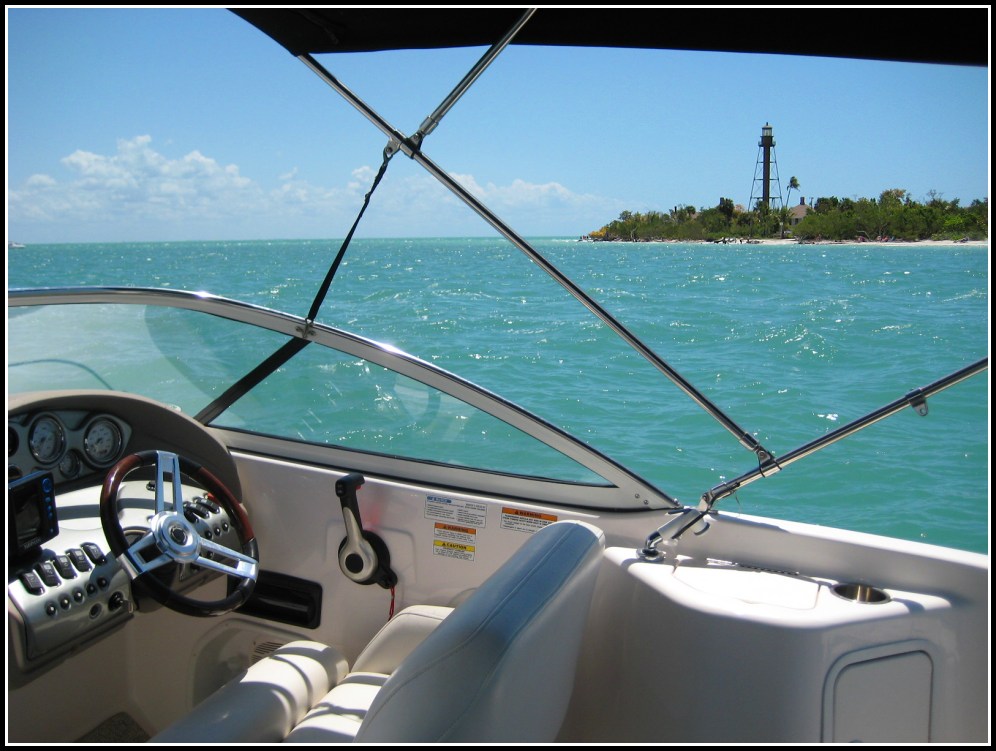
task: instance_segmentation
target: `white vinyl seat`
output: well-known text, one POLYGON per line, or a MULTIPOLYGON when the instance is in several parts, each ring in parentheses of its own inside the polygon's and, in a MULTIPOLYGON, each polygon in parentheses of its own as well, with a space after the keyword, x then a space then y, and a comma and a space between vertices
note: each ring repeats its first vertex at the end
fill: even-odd
MULTIPOLYGON (((300 712, 298 696, 267 721, 252 715, 257 704, 246 676, 225 686, 175 725, 151 739, 155 742, 198 741, 323 743, 346 742, 387 743, 467 743, 554 742, 571 698, 577 660, 604 545, 604 535, 596 528, 583 522, 559 521, 533 534, 504 565, 457 607, 417 606, 404 609, 385 625, 359 655, 350 673, 340 672, 343 663, 334 660, 323 668, 328 677, 308 681, 316 686, 328 679, 328 687, 321 695, 309 690, 310 711, 300 712), (238 718, 245 718, 249 727, 235 727, 238 718)), ((269 678, 268 661, 282 659, 281 651, 293 648, 293 642, 249 669, 269 678)), ((263 693, 283 695, 271 683, 263 693)))
POLYGON ((250 667, 195 707, 192 711, 149 740, 153 743, 223 743, 278 742, 284 739, 294 726, 316 702, 345 677, 348 671, 348 662, 338 650, 317 642, 300 640, 288 643, 250 667))
POLYGON ((389 677, 408 656, 454 609, 442 606, 411 606, 399 612, 381 629, 358 656, 351 672, 318 702, 287 738, 287 742, 306 743, 352 742, 378 693, 389 677))
POLYGON ((570 701, 578 654, 604 545, 602 531, 582 522, 565 521, 549 525, 532 536, 512 558, 434 628, 427 619, 428 634, 404 657, 405 649, 420 637, 400 638, 390 622, 360 655, 352 672, 307 714, 287 738, 287 742, 310 743, 348 741, 371 743, 467 743, 554 742, 570 701))

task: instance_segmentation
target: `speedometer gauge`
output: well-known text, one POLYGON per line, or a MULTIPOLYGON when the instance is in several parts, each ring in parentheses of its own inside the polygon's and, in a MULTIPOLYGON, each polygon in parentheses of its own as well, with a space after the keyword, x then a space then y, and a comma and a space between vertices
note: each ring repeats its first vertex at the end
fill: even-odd
POLYGON ((48 465, 54 463, 60 459, 66 447, 65 431, 61 423, 53 415, 42 415, 35 419, 29 430, 28 439, 30 450, 35 459, 43 465, 48 465))
POLYGON ((122 447, 122 432, 115 422, 107 418, 98 418, 87 427, 84 437, 84 452, 88 461, 99 466, 108 465, 116 459, 122 447))

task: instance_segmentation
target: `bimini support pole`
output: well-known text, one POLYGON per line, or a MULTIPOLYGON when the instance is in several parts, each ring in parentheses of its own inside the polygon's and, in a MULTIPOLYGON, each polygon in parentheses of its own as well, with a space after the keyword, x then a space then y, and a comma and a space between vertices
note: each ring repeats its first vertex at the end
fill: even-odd
POLYGON ((425 119, 411 139, 412 143, 416 149, 420 148, 423 141, 439 124, 445 115, 501 52, 508 46, 519 31, 537 11, 533 8, 527 10, 505 36, 490 48, 437 108, 434 112, 425 119))
MULTIPOLYGON (((310 55, 302 54, 299 59, 390 139, 388 148, 402 151, 425 169, 445 187, 541 268, 650 363, 725 427, 743 446, 755 454, 761 466, 770 465, 775 459, 754 437, 742 428, 606 310, 537 251, 523 238, 421 151, 421 138, 408 138, 391 125, 336 78, 310 55)), ((481 72, 493 60, 498 50, 493 54, 486 54, 472 71, 440 107, 443 115, 481 72)), ((510 34, 514 33, 528 18, 524 17, 510 34)), ((422 125, 430 129, 436 125, 427 126, 431 116, 422 125)), ((512 36, 507 35, 503 41, 506 45, 512 36)))
POLYGON ((486 221, 570 293, 612 330, 726 428, 743 446, 756 454, 760 462, 770 462, 774 458, 759 442, 736 423, 598 303, 586 293, 458 183, 421 152, 409 155, 486 221))
POLYGON ((988 368, 988 358, 984 358, 928 385, 914 390, 900 398, 819 438, 781 456, 776 463, 772 461, 738 477, 718 485, 703 494, 701 501, 710 510, 716 502, 732 494, 742 487, 760 478, 773 474, 788 465, 859 431, 908 407, 912 408, 921 416, 927 416, 926 399, 988 368))

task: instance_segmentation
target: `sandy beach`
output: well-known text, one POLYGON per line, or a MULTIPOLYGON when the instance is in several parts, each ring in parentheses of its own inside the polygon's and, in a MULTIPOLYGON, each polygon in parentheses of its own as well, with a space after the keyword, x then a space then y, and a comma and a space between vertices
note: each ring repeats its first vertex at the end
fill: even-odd
POLYGON ((738 239, 730 239, 726 241, 661 239, 647 240, 594 240, 594 242, 633 242, 638 244, 646 242, 692 244, 714 244, 735 246, 748 244, 753 245, 775 245, 779 246, 792 245, 839 246, 844 245, 865 245, 881 247, 955 247, 959 246, 970 247, 989 247, 989 239, 958 241, 951 240, 891 241, 835 241, 831 240, 823 241, 806 241, 801 243, 796 239, 789 238, 785 239, 767 238, 769 239, 753 239, 748 242, 742 242, 738 239))
MULTIPOLYGON (((955 241, 948 240, 898 241, 864 241, 859 243, 854 241, 835 241, 809 242, 802 243, 794 239, 762 239, 760 240, 752 240, 750 244, 755 245, 796 245, 800 244, 811 245, 864 245, 888 247, 909 247, 914 246, 925 247, 936 246, 941 247, 952 246, 989 247, 989 239, 981 240, 955 241)), ((726 244, 736 245, 741 244, 736 241, 732 241, 726 244)))

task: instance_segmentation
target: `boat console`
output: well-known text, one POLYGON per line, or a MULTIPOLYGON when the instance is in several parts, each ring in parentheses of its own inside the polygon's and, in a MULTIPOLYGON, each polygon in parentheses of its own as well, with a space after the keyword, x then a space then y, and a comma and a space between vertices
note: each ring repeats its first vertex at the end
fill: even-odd
POLYGON ((133 612, 134 604, 128 577, 118 562, 109 554, 98 519, 74 518, 73 510, 86 507, 67 504, 63 511, 65 519, 61 528, 51 472, 36 472, 10 483, 8 489, 8 616, 14 632, 12 643, 17 666, 22 673, 26 673, 127 620, 133 612))
MULTIPOLYGON (((101 495, 106 471, 127 453, 163 443, 182 446, 201 460, 218 458, 213 438, 192 420, 149 400, 111 393, 63 392, 56 394, 18 395, 8 407, 8 554, 7 603, 11 662, 10 685, 22 685, 62 658, 85 647, 129 621, 136 610, 155 610, 161 606, 115 557, 101 521, 101 495)), ((229 512, 196 485, 183 485, 182 516, 201 537, 232 549, 240 547, 237 531, 229 512)), ((147 535, 156 504, 155 485, 148 472, 134 472, 117 493, 117 519, 129 545, 147 535)), ((216 577, 218 573, 187 563, 166 565, 147 573, 173 592, 192 592, 216 577)), ((234 473, 226 450, 219 473, 229 478, 234 473)), ((145 559, 160 555, 152 545, 145 559)))
MULTIPOLYGON (((159 604, 144 595, 141 586, 134 586, 120 561, 112 555, 101 525, 99 510, 99 487, 85 488, 56 496, 50 472, 39 472, 9 484, 9 525, 12 544, 16 535, 21 542, 9 546, 8 575, 8 618, 15 636, 12 640, 18 670, 25 675, 78 648, 128 620, 136 608, 144 611, 159 608, 159 604)), ((202 536, 231 548, 238 548, 238 537, 227 512, 211 498, 191 491, 184 496, 184 515, 202 536)), ((130 543, 147 533, 155 497, 144 481, 125 483, 120 498, 122 526, 130 543)), ((217 575, 213 572, 186 564, 156 571, 156 578, 175 591, 189 593, 217 575)))

